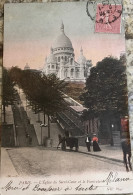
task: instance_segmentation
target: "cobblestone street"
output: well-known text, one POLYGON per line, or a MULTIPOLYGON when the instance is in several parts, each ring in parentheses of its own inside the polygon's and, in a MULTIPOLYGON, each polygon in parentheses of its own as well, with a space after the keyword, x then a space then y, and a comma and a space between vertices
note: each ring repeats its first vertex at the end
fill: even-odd
MULTIPOLYGON (((111 160, 105 159, 90 155, 89 153, 74 152, 74 151, 70 152, 69 150, 65 152, 54 148, 52 149, 45 149, 41 147, 36 148, 30 147, 32 148, 20 148, 8 149, 7 152, 15 169, 19 176, 43 176, 60 175, 65 174, 70 175, 75 173, 92 172, 101 172, 99 171, 105 172, 110 170, 113 171, 125 171, 125 168, 122 162, 115 162, 111 160)), ((3 176, 6 173, 2 173, 3 176)), ((4 170, 4 167, 1 169, 4 170)), ((8 172, 7 175, 9 174, 8 172)), ((4 166, 4 162, 3 165, 4 166)))

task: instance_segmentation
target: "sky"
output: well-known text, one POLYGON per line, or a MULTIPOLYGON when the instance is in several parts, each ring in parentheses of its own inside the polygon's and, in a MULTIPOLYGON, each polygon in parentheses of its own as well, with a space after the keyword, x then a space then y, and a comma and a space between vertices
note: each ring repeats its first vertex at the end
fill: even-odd
MULTIPOLYGON (((56 38, 59 34, 62 21, 63 21, 65 34, 69 37, 72 43, 74 49, 75 55, 75 60, 77 60, 80 54, 80 49, 82 45, 84 55, 87 59, 92 60, 92 64, 94 65, 105 57, 110 56, 114 56, 119 58, 121 52, 125 52, 125 46, 124 31, 122 27, 121 32, 122 33, 118 34, 94 33, 94 22, 87 16, 86 11, 86 2, 64 2, 56 3, 41 3, 5 4, 4 11, 4 66, 7 67, 17 66, 23 69, 27 62, 31 69, 32 68, 36 69, 43 68, 45 61, 46 56, 50 55, 50 49, 56 38)), ((88 9, 93 13, 92 7, 88 9)))

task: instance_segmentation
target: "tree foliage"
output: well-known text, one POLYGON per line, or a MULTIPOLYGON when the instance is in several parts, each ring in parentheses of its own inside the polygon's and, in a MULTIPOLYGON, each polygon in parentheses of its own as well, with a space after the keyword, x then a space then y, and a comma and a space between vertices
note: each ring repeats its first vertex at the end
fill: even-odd
POLYGON ((9 73, 9 71, 5 68, 3 68, 3 72, 2 87, 3 87, 2 94, 2 101, 4 116, 4 123, 5 121, 5 113, 6 115, 5 111, 5 107, 9 105, 12 105, 14 103, 15 99, 16 90, 14 88, 14 84, 10 78, 9 73))
POLYGON ((63 91, 65 85, 63 81, 61 81, 53 74, 47 76, 45 75, 41 75, 37 73, 33 73, 29 71, 25 71, 24 73, 23 71, 23 82, 22 87, 24 90, 25 94, 26 94, 28 99, 32 101, 33 103, 37 104, 40 109, 42 108, 45 109, 46 114, 53 115, 54 113, 59 111, 62 110, 63 106, 64 106, 63 95, 62 91, 63 91))
MULTIPOLYGON (((41 74, 38 72, 33 71, 29 70, 22 70, 17 68, 17 67, 13 67, 15 68, 12 68, 10 74, 15 83, 17 83, 23 90, 26 96, 26 97, 31 103, 35 107, 44 112, 44 122, 45 120, 45 114, 47 114, 49 120, 49 116, 53 116, 55 113, 60 111, 64 109, 65 107, 64 101, 63 97, 64 97, 63 91, 65 87, 65 82, 60 80, 53 74, 47 75, 41 74)), ((50 138, 50 134, 49 132, 49 136, 50 138)))
POLYGON ((96 66, 91 69, 90 75, 87 80, 86 83, 85 91, 82 95, 80 100, 84 101, 84 105, 88 108, 88 111, 84 114, 87 116, 99 116, 102 114, 108 113, 112 113, 112 114, 116 113, 120 115, 127 115, 128 113, 128 108, 127 87, 126 68, 123 64, 121 60, 116 59, 112 57, 108 57, 101 60, 103 61, 98 62, 96 66))

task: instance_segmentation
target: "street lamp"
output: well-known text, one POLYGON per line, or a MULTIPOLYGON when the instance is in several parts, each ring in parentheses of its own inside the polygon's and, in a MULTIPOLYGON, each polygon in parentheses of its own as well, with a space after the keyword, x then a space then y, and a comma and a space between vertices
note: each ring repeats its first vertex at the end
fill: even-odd
POLYGON ((40 123, 41 131, 41 146, 42 144, 42 127, 47 127, 47 124, 40 123))
POLYGON ((43 121, 40 120, 40 112, 38 110, 38 119, 39 120, 35 121, 39 123, 43 121))
POLYGON ((111 127, 111 146, 114 146, 113 133, 114 124, 112 124, 111 127))

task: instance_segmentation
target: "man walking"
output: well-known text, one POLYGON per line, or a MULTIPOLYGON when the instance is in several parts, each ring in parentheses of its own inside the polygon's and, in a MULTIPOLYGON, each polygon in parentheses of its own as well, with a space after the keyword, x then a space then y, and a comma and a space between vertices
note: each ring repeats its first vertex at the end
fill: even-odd
POLYGON ((85 142, 89 153, 91 150, 90 149, 91 143, 91 139, 87 133, 87 136, 85 140, 85 142))

